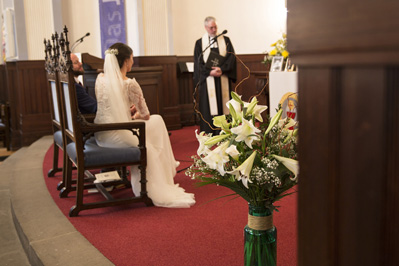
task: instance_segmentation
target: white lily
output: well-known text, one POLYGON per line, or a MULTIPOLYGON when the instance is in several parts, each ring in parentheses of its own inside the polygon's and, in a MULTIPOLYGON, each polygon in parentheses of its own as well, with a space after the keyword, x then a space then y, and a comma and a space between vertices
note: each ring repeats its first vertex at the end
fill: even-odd
POLYGON ((226 149, 226 153, 232 157, 233 159, 238 160, 240 152, 239 154, 239 150, 238 152, 236 145, 231 145, 226 149))
POLYGON ((230 174, 235 175, 235 179, 239 181, 241 180, 243 184, 247 189, 248 187, 248 182, 252 183, 252 182, 249 178, 251 173, 254 161, 256 155, 256 151, 254 151, 240 166, 234 169, 232 170, 234 171, 229 171, 226 173, 230 174))
POLYGON ((253 115, 258 121, 263 122, 263 117, 262 119, 261 113, 266 110, 267 110, 268 107, 265 105, 261 105, 255 104, 258 102, 255 96, 251 101, 251 103, 248 103, 244 102, 244 107, 248 108, 247 110, 247 114, 253 115))
POLYGON ((213 122, 214 126, 221 128, 224 132, 229 132, 230 123, 227 122, 226 117, 225 115, 221 115, 213 118, 213 122))
POLYGON ((294 174, 294 178, 292 178, 292 180, 296 180, 297 176, 299 172, 299 162, 296 160, 280 156, 276 155, 273 155, 274 159, 275 158, 282 163, 288 169, 294 174))
POLYGON ((230 108, 230 104, 232 105, 234 109, 237 113, 241 112, 241 104, 234 99, 229 100, 226 104, 226 105, 229 109, 230 108))
POLYGON ((265 105, 256 105, 254 109, 254 115, 257 120, 261 122, 263 122, 263 117, 262 119, 261 113, 265 111, 268 107, 265 105))
POLYGON ((253 113, 254 109, 258 102, 256 97, 253 97, 250 103, 246 102, 244 102, 244 107, 247 108, 246 113, 248 115, 253 115, 253 113))
POLYGON ((204 133, 206 132, 201 132, 200 134, 196 133, 199 131, 197 130, 195 130, 196 137, 199 143, 199 148, 197 150, 197 155, 199 156, 204 154, 208 154, 210 151, 210 150, 205 144, 206 141, 210 138, 209 136, 204 133))
POLYGON ((241 125, 231 129, 231 132, 237 135, 236 139, 235 140, 239 142, 244 141, 248 147, 252 148, 252 142, 260 140, 259 136, 256 134, 261 132, 261 130, 260 130, 254 126, 251 120, 249 121, 243 118, 242 120, 242 124, 241 125))
POLYGON ((228 162, 229 160, 228 154, 226 152, 227 147, 228 149, 229 142, 227 141, 225 142, 224 142, 216 148, 208 153, 202 160, 212 169, 214 169, 218 171, 223 177, 225 173, 226 173, 224 169, 224 163, 228 162))

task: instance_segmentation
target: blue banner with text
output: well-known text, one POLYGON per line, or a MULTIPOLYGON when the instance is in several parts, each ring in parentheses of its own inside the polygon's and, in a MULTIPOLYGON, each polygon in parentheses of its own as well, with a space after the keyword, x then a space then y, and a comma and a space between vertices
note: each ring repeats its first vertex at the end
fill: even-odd
POLYGON ((124 0, 99 0, 100 23, 101 35, 101 44, 102 56, 104 59, 105 52, 111 45, 117 42, 126 43, 126 38, 125 15, 125 7, 124 0))

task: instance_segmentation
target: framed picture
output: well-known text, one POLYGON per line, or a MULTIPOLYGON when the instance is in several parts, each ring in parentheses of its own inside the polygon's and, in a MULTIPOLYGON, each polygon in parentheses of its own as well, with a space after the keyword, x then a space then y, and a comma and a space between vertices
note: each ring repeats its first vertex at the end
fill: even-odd
POLYGON ((291 59, 289 58, 287 58, 285 66, 285 71, 292 71, 292 66, 291 59))
POLYGON ((283 62, 284 60, 283 61, 283 56, 274 56, 272 61, 270 71, 274 72, 277 71, 282 71, 283 62))

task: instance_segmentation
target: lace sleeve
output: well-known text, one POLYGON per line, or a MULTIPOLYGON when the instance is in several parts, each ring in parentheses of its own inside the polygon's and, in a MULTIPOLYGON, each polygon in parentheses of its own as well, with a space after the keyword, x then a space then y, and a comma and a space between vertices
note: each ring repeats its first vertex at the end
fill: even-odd
POLYGON ((109 103, 108 95, 105 90, 106 88, 106 84, 103 72, 97 76, 97 77, 95 85, 95 91, 97 102, 97 111, 96 116, 95 123, 106 123, 113 122, 111 121, 112 119, 110 113, 110 101, 109 103))
POLYGON ((150 114, 145 100, 143 94, 142 90, 140 86, 134 78, 129 80, 128 81, 127 86, 128 94, 130 105, 135 105, 137 110, 142 115, 140 116, 145 116, 150 114))

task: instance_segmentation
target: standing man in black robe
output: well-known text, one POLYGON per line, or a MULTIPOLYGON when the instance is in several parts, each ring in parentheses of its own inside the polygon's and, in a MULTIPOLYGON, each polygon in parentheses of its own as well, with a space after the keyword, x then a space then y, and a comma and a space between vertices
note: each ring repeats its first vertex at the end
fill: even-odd
POLYGON ((236 82, 236 60, 233 46, 229 38, 223 35, 217 36, 217 26, 215 18, 210 16, 205 19, 204 24, 206 32, 203 37, 196 41, 194 53, 194 83, 199 87, 199 110, 204 118, 200 120, 200 131, 216 134, 219 132, 211 128, 215 128, 212 121, 212 117, 230 113, 226 104, 230 99, 230 92, 232 88, 231 82, 236 82), (215 53, 223 57, 215 59, 211 53, 215 53), (211 55, 211 65, 207 64, 208 59, 211 55), (210 127, 207 123, 211 125, 210 127))

